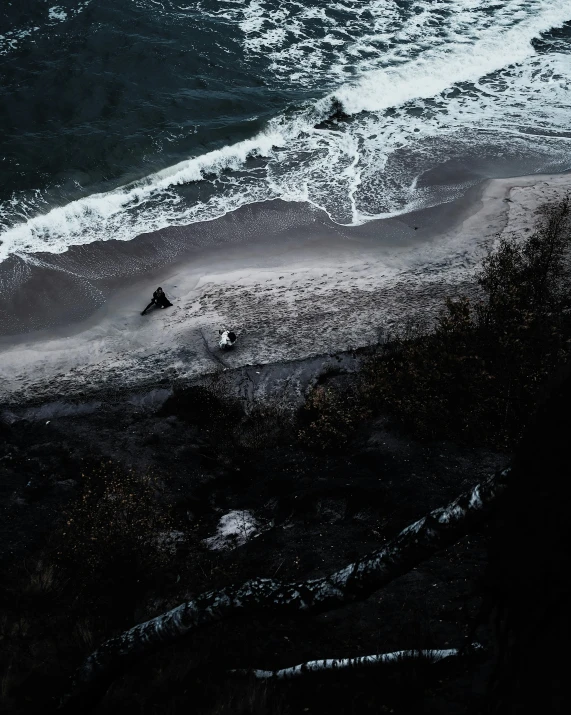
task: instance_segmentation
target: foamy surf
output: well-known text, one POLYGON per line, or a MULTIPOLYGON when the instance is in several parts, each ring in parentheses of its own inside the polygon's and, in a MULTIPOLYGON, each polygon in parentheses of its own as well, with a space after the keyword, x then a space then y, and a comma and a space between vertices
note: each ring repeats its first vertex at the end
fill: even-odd
POLYGON ((41 15, 32 23, 27 23, 20 26, 11 28, 0 34, 0 56, 9 54, 19 48, 24 41, 33 42, 38 38, 49 32, 54 26, 60 24, 82 12, 91 2, 91 0, 64 0, 53 4, 48 2, 41 15))
POLYGON ((528 157, 527 171, 566 169, 568 140, 567 107, 571 104, 570 77, 571 59, 564 46, 542 55, 531 44, 543 33, 571 19, 571 6, 567 0, 513 0, 500 3, 454 0, 447 2, 413 2, 403 17, 396 2, 357 3, 349 0, 318 8, 297 2, 274 3, 257 0, 218 3, 217 18, 241 29, 245 57, 268 52, 269 68, 280 81, 303 86, 331 84, 330 93, 269 121, 265 129, 253 137, 188 159, 127 186, 84 197, 46 211, 43 196, 4 204, 0 224, 0 259, 39 252, 63 253, 69 246, 113 239, 125 241, 165 227, 215 219, 248 203, 277 199, 308 202, 325 211, 334 222, 354 226, 376 218, 393 216, 453 199, 464 185, 435 186, 421 179, 439 164, 489 154, 491 158, 528 157), (208 181, 209 196, 190 202, 183 188, 208 181))

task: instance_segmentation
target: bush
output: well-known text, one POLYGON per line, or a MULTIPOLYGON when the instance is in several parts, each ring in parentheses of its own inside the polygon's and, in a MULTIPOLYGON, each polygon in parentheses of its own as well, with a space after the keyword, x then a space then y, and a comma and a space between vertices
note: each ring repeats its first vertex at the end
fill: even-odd
POLYGON ((353 395, 347 391, 343 391, 319 385, 312 389, 304 405, 298 413, 298 421, 301 427, 298 433, 300 440, 308 446, 323 450, 339 449, 345 445, 361 423, 370 413, 369 409, 353 395))
POLYGON ((175 545, 181 534, 175 531, 169 505, 157 479, 130 471, 124 472, 109 461, 84 471, 81 477, 81 492, 62 515, 62 522, 39 553, 4 570, 0 591, 1 610, 0 625, 0 708, 17 712, 51 711, 51 698, 60 695, 63 681, 95 645, 138 620, 137 608, 146 615, 150 593, 163 589, 169 581, 174 582, 175 545))
POLYGON ((289 405, 276 399, 273 403, 260 402, 253 405, 245 416, 235 425, 231 437, 232 449, 245 450, 253 455, 260 450, 268 449, 290 441, 292 432, 292 411, 289 405))
POLYGON ((149 476, 141 476, 132 471, 121 471, 111 463, 104 463, 98 468, 81 475, 82 494, 66 511, 64 525, 56 538, 57 546, 56 558, 59 566, 64 568, 84 590, 91 591, 95 582, 98 586, 97 591, 108 580, 114 583, 139 582, 139 590, 158 568, 165 566, 172 557, 172 549, 168 543, 170 534, 175 533, 168 504, 164 498, 158 481, 149 476))
POLYGON ((196 429, 194 437, 202 443, 201 453, 210 463, 217 462, 220 467, 236 470, 252 466, 258 458, 257 452, 272 447, 291 438, 292 408, 286 393, 272 396, 271 401, 236 396, 236 387, 221 374, 217 373, 208 379, 205 384, 180 388, 166 401, 159 414, 176 416, 196 429))

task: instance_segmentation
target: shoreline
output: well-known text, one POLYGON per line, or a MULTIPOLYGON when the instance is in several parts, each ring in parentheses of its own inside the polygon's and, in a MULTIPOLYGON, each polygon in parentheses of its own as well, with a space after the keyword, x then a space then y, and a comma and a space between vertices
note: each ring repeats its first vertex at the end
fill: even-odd
MULTIPOLYGON (((311 207, 277 203, 251 206, 201 229, 219 234, 219 244, 200 249, 201 228, 193 225, 138 238, 119 247, 125 263, 137 253, 141 270, 129 276, 121 275, 121 261, 116 262, 115 274, 88 284, 105 295, 102 304, 81 322, 66 322, 38 331, 0 337, 0 380, 3 385, 1 401, 8 404, 31 397, 68 396, 89 391, 190 379, 222 369, 285 362, 360 348, 377 342, 380 334, 406 318, 434 316, 447 296, 474 291, 473 276, 483 255, 499 236, 532 231, 537 207, 571 192, 571 174, 556 174, 487 180, 449 204, 351 229, 333 224, 311 207), (164 286, 175 307, 139 316, 158 283, 164 286), (236 351, 218 354, 217 332, 221 326, 232 327, 240 337, 236 351), (156 246, 169 249, 161 256, 156 246)), ((52 257, 60 273, 85 256, 86 248, 52 257)), ((42 299, 59 287, 49 281, 42 299)), ((40 263, 35 279, 41 281, 41 272, 52 270, 40 263)), ((90 258, 104 249, 93 245, 90 258)), ((43 314, 54 306, 47 301, 43 314)))

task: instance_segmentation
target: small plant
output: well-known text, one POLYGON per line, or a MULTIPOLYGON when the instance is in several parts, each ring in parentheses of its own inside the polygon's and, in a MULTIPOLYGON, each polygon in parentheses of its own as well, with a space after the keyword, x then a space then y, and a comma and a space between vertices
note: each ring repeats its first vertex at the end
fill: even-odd
POLYGON ((30 577, 24 587, 25 592, 32 595, 47 595, 55 592, 59 590, 60 586, 57 569, 54 563, 44 558, 41 558, 34 562, 31 568, 27 565, 25 569, 30 577))
POLYGON ((88 619, 79 619, 75 626, 74 635, 78 644, 83 649, 92 649, 94 644, 94 636, 92 627, 88 619))
POLYGON ((57 562, 88 589, 94 580, 118 577, 122 578, 149 575, 172 557, 170 549, 161 548, 160 536, 174 530, 167 503, 164 498, 158 481, 147 475, 142 477, 133 471, 124 472, 110 463, 103 463, 98 469, 82 474, 82 493, 78 500, 71 505, 65 516, 65 523, 58 538, 57 562))
POLYGON ((240 422, 236 424, 233 437, 234 442, 240 447, 254 453, 259 450, 273 447, 280 442, 290 440, 293 424, 293 411, 291 405, 284 396, 273 398, 271 402, 258 401, 250 405, 247 413, 240 422))
POLYGON ((537 402, 540 386, 556 368, 571 358, 571 278, 569 270, 569 250, 571 246, 571 212, 569 200, 542 208, 538 230, 526 240, 503 239, 484 261, 478 282, 485 294, 485 299, 475 303, 465 297, 447 301, 432 333, 399 337, 366 364, 361 376, 361 393, 366 404, 382 407, 395 415, 407 428, 424 437, 441 437, 508 447, 517 442, 537 402))
POLYGON ((368 407, 355 397, 347 392, 343 392, 318 384, 310 393, 304 405, 299 412, 298 419, 301 426, 298 435, 302 442, 308 446, 323 450, 340 448, 347 444, 350 438, 363 420, 371 413, 368 407))

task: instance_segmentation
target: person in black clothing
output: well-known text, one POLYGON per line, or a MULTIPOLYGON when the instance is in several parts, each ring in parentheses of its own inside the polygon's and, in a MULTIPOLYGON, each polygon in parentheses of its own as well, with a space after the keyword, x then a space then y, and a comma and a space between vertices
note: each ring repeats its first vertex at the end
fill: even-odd
POLYGON ((153 294, 153 299, 146 308, 142 311, 141 315, 145 315, 146 311, 154 305, 163 308, 171 307, 172 303, 168 299, 162 288, 158 287, 156 291, 153 294))

